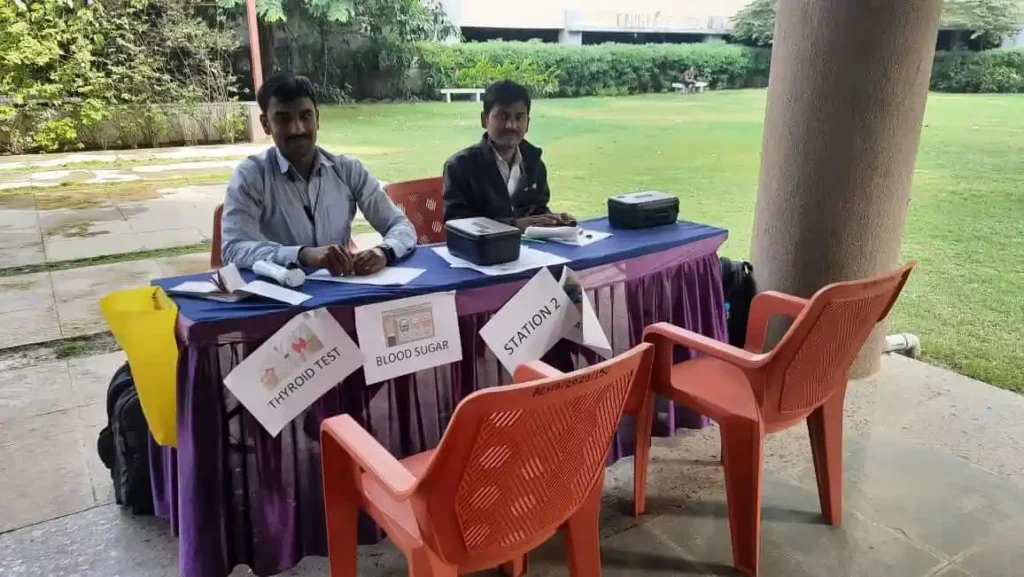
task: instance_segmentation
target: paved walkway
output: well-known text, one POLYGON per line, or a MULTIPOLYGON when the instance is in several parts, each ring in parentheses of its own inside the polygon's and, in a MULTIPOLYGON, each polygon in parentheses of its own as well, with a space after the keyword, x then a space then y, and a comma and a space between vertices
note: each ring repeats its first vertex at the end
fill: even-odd
POLYGON ((209 270, 209 256, 206 252, 175 257, 122 262, 114 264, 0 278, 0 292, 5 296, 0 301, 0 349, 108 331, 107 326, 100 313, 99 302, 104 295, 117 290, 148 285, 152 279, 209 270))
MULTIPOLYGON (((202 147, 111 153, 80 153, 47 157, 34 156, 0 158, 0 190, 21 189, 15 194, 0 197, 0 269, 196 244, 211 240, 213 210, 222 201, 231 170, 244 157, 265 149, 265 145, 246 144, 226 147, 202 147), (127 168, 102 168, 74 169, 77 163, 169 160, 183 161, 170 164, 139 165, 127 168), (180 180, 194 175, 204 181, 215 180, 216 184, 182 185, 180 180), (56 166, 69 167, 62 170, 23 172, 27 168, 47 168, 56 166), (125 183, 112 188, 111 183, 125 183)), ((360 214, 356 218, 366 225, 360 214)))
POLYGON ((196 244, 209 240, 212 234, 212 217, 214 209, 223 199, 224 184, 176 187, 157 190, 157 198, 146 200, 124 200, 98 191, 90 193, 87 208, 61 208, 53 210, 9 209, 0 210, 0 268, 69 260, 196 244))
MULTIPOLYGON (((1020 537, 1024 532, 1024 398, 925 364, 899 357, 888 357, 879 376, 851 384, 846 413, 846 484, 844 524, 838 529, 821 524, 806 431, 800 427, 770 437, 766 446, 762 577, 1008 577, 1021 574, 1024 558, 1020 537)), ((112 503, 110 479, 95 454, 96 433, 105 421, 104 398, 108 377, 123 360, 119 353, 0 373, 0 544, 0 576, 173 577, 177 574, 177 542, 165 521, 149 517, 134 518, 112 503)), ((649 513, 637 521, 626 513, 633 481, 629 459, 609 469, 602 520, 602 556, 605 577, 733 575, 717 436, 714 428, 655 441, 650 472, 649 513)), ((404 561, 388 543, 360 549, 360 577, 395 577, 407 575, 404 561)), ((567 575, 557 538, 531 557, 532 577, 567 575)), ((286 576, 310 577, 328 574, 323 558, 309 558, 286 576)), ((237 568, 232 577, 252 575, 244 568, 237 568)))
POLYGON ((267 147, 266 143, 253 144, 244 143, 233 145, 183 147, 113 151, 100 151, 38 155, 10 156, 0 157, 0 173, 18 171, 29 169, 49 169, 61 167, 71 167, 75 165, 105 163, 112 164, 128 162, 135 163, 159 162, 232 158, 236 159, 260 152, 267 147))

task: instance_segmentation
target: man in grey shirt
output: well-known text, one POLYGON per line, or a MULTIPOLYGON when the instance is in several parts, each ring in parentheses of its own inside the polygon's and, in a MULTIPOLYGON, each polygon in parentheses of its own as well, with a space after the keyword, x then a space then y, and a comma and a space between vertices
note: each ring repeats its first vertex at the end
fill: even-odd
POLYGON ((276 144, 263 153, 248 158, 237 167, 227 190, 222 225, 224 262, 250 269, 255 262, 265 260, 284 266, 295 265, 327 269, 334 275, 366 275, 374 273, 399 260, 415 248, 416 236, 414 227, 386 195, 381 185, 358 160, 341 155, 331 155, 316 145, 319 115, 312 84, 307 78, 289 73, 278 73, 266 80, 257 94, 263 128, 276 144), (349 249, 352 223, 357 207, 384 239, 377 247, 353 254, 349 249))

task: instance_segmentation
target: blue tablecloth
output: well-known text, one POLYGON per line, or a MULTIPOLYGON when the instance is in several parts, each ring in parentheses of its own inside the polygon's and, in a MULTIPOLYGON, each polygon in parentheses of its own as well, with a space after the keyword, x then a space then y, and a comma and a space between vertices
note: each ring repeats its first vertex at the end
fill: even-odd
MULTIPOLYGON (((254 298, 234 303, 225 303, 187 296, 174 296, 180 315, 193 323, 200 323, 257 316, 289 310, 309 310, 329 306, 350 306, 438 292, 479 287, 530 277, 536 272, 491 277, 469 269, 452 268, 428 246, 419 248, 397 266, 426 269, 425 273, 407 285, 389 287, 321 282, 308 282, 298 289, 313 297, 297 308, 260 298, 254 298)), ((640 230, 612 229, 605 217, 580 223, 583 227, 594 230, 612 232, 613 236, 585 247, 578 247, 551 242, 541 244, 528 242, 523 245, 570 259, 568 265, 576 271, 659 252, 708 238, 728 234, 723 229, 707 225, 688 222, 640 230)), ((208 273, 155 280, 153 284, 167 289, 187 280, 201 280, 209 277, 208 273)), ((242 276, 249 280, 256 278, 250 271, 244 271, 242 276)))

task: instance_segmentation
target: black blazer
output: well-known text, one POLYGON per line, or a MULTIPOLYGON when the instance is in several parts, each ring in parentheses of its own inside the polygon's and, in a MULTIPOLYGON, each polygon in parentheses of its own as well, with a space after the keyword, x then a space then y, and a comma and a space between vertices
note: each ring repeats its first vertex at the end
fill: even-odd
POLYGON ((522 160, 521 174, 514 203, 510 197, 507 186, 497 165, 496 153, 485 135, 481 142, 455 154, 445 163, 443 199, 445 220, 474 217, 484 217, 510 224, 514 219, 550 213, 548 206, 550 198, 546 167, 541 159, 542 150, 523 140, 519 147, 522 160))

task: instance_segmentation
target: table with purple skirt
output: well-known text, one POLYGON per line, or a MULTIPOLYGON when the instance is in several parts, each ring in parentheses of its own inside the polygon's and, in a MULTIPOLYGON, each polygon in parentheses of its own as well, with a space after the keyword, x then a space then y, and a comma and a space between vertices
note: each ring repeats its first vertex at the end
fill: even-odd
MULTIPOLYGON (((458 402, 476 390, 510 383, 511 379, 477 333, 535 272, 491 277, 469 269, 450 268, 431 248, 422 246, 396 266, 421 268, 427 271, 405 286, 387 287, 309 281, 300 289, 313 297, 297 308, 257 298, 229 304, 190 297, 173 297, 178 307, 177 448, 151 446, 150 461, 156 514, 168 519, 179 540, 180 572, 185 577, 227 577, 238 564, 247 564, 259 576, 273 575, 297 564, 306 555, 326 555, 326 530, 322 500, 318 430, 321 420, 342 413, 350 414, 396 457, 402 458, 437 446, 458 402), (368 386, 360 369, 331 390, 274 437, 267 433, 224 386, 223 378, 295 314, 325 306, 355 340, 354 308, 360 305, 444 291, 455 291, 463 361, 368 386)), ((609 238, 582 248, 553 242, 528 246, 565 257, 582 282, 616 354, 640 343, 644 326, 665 320, 724 342, 727 333, 717 250, 728 236, 724 229, 688 222, 642 230, 611 229, 605 218, 580 223, 585 228, 614 233, 609 238)), ((655 435, 670 435, 677 429, 703 427, 705 419, 660 398, 656 407, 655 435)), ((543 360, 568 371, 600 361, 595 353, 563 340, 543 360)), ((625 418, 609 455, 610 463, 633 454, 633 419, 625 418)), ((360 542, 373 542, 382 536, 365 516, 360 521, 360 542)), ((153 281, 164 288, 207 277, 210 273, 153 281)), ((550 267, 558 279, 561 266, 550 267)))

